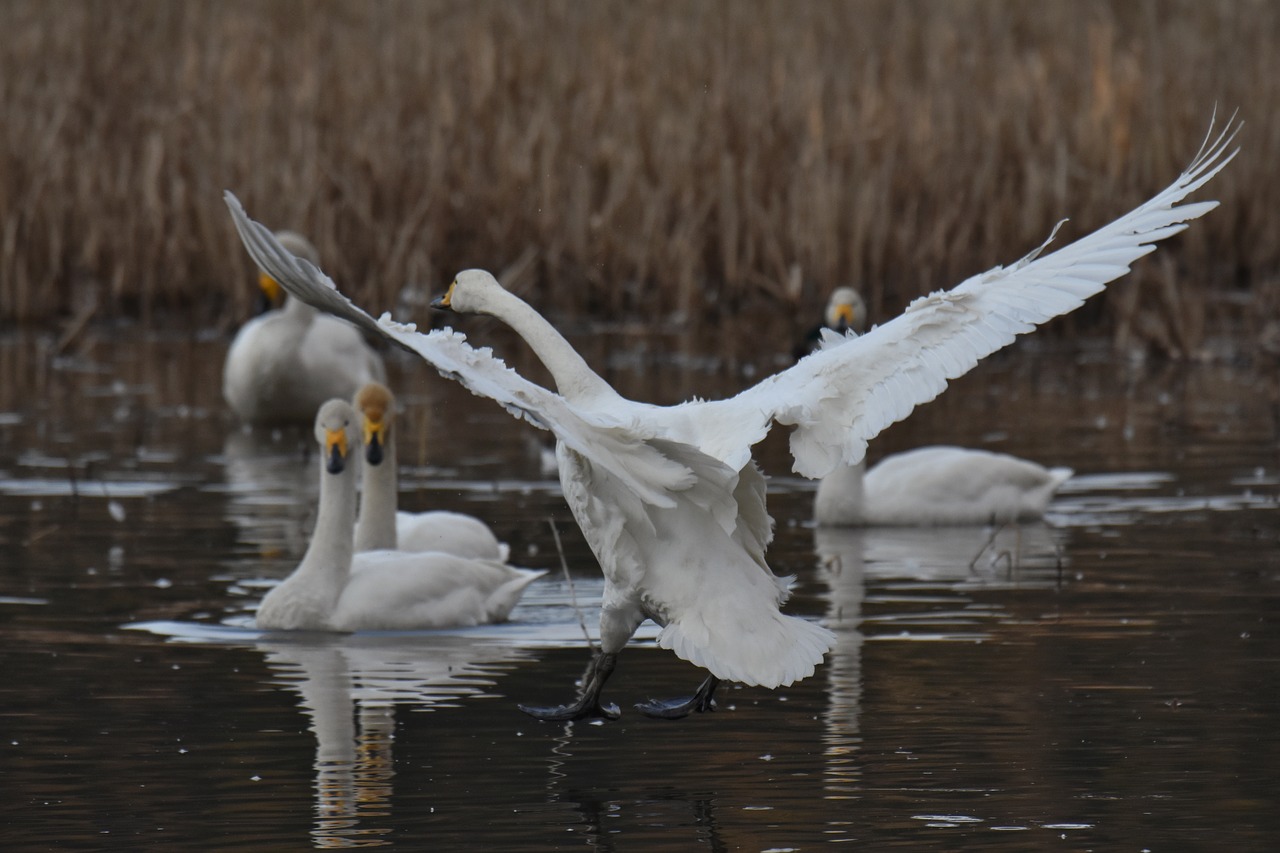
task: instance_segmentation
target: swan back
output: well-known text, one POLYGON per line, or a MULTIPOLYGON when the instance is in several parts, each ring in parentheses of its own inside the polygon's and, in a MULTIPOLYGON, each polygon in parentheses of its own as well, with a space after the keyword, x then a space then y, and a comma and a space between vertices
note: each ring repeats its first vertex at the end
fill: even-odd
POLYGON ((470 559, 440 552, 412 553, 397 551, 372 551, 356 555, 351 577, 333 609, 332 624, 336 630, 415 630, 469 626, 504 621, 529 584, 546 572, 512 567, 495 561, 470 559))
POLYGON ((862 464, 839 468, 821 482, 815 500, 815 519, 819 525, 925 526, 974 525, 1027 521, 1042 518, 1055 491, 1073 474, 1070 468, 1050 468, 1006 454, 974 449, 944 446, 927 446, 888 456, 864 474, 862 464))

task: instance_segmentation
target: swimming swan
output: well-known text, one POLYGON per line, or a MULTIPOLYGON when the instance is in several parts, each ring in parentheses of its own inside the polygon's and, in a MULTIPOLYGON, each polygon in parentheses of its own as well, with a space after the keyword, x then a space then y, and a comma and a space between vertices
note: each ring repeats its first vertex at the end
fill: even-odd
POLYGON ((386 549, 414 552, 435 551, 466 557, 506 562, 509 554, 509 547, 500 541, 485 523, 471 516, 451 511, 411 512, 398 511, 395 423, 395 399, 391 391, 381 383, 369 382, 356 393, 353 405, 361 421, 365 464, 361 498, 355 536, 356 552, 386 549))
POLYGON ((358 417, 348 402, 335 399, 324 404, 316 415, 315 434, 321 449, 320 497, 315 529, 305 555, 295 571, 265 595, 255 616, 259 629, 336 631, 403 630, 468 626, 505 620, 529 583, 545 572, 516 569, 494 561, 473 560, 442 553, 413 554, 394 551, 377 551, 354 555, 354 528, 356 516, 356 479, 359 468, 361 437, 358 417))
POLYGON ((1048 468, 1007 454, 949 446, 929 446, 887 456, 867 472, 863 463, 841 466, 821 480, 814 501, 815 521, 822 526, 917 526, 974 525, 1027 521, 1042 518, 1054 493, 1073 473, 1069 467, 1048 468))
POLYGON ((513 414, 555 433, 562 486, 568 503, 607 579, 600 621, 601 652, 590 663, 577 701, 560 707, 521 707, 541 719, 615 718, 617 707, 600 705, 600 693, 630 635, 647 616, 663 626, 657 643, 712 673, 690 699, 642 704, 647 714, 675 717, 709 709, 720 678, 773 688, 810 676, 835 639, 828 629, 779 611, 791 581, 773 576, 763 556, 773 530, 765 505, 765 482, 750 453, 775 422, 793 427, 790 442, 796 472, 813 479, 862 459, 868 439, 943 391, 947 382, 1049 318, 1072 310, 1164 240, 1216 206, 1214 201, 1176 205, 1214 176, 1236 153, 1225 153, 1234 136, 1230 123, 1168 188, 1118 220, 1049 255, 1043 245, 1009 268, 997 267, 954 288, 915 300, 903 315, 857 338, 828 334, 819 351, 731 398, 663 407, 625 400, 600 378, 544 318, 482 271, 461 272, 440 302, 454 311, 494 315, 521 335, 553 376, 559 394, 527 381, 486 350, 475 350, 450 328, 422 334, 385 316, 377 322, 347 300, 320 270, 283 249, 265 227, 249 219, 232 193, 224 196, 243 241, 256 262, 299 298, 394 340, 479 395, 492 398, 513 414))
MULTIPOLYGON (((228 350, 224 364, 223 395, 229 405, 243 421, 253 424, 309 423, 322 403, 333 397, 350 398, 362 384, 370 380, 385 381, 384 362, 354 327, 297 299, 284 299, 284 307, 271 310, 247 322, 238 332, 228 350)), ((294 232, 281 231, 276 237, 291 251, 313 263, 319 263, 316 251, 309 241, 294 232)), ((272 305, 278 305, 284 296, 277 282, 264 273, 258 283, 272 305)))

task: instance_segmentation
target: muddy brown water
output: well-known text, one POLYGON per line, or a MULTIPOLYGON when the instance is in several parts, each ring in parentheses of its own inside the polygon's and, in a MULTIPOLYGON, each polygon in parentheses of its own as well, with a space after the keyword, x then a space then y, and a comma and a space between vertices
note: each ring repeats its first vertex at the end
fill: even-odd
MULTIPOLYGON (((518 563, 553 570, 533 587, 509 624, 473 630, 344 636, 262 636, 250 629, 253 604, 297 563, 309 531, 317 477, 299 432, 247 434, 223 410, 218 391, 225 340, 98 329, 72 356, 54 357, 49 339, 24 333, 0 338, 0 711, 4 849, 254 850, 378 846, 415 850, 810 850, 832 844, 875 849, 1267 849, 1280 835, 1280 517, 1274 367, 1127 364, 1096 347, 1022 346, 989 362, 872 445, 872 457, 929 442, 993 448, 1077 470, 1042 524, 999 529, 816 531, 809 522, 813 484, 789 475, 783 440, 761 446, 778 533, 769 557, 776 571, 799 577, 791 610, 829 623, 840 642, 814 677, 786 689, 725 688, 719 712, 673 723, 643 719, 630 704, 691 689, 700 674, 641 634, 623 654, 607 695, 625 710, 615 724, 545 724, 520 715, 515 703, 565 700, 587 657, 579 613, 593 633, 601 577, 544 466, 545 436, 407 361, 392 360, 406 415, 401 435, 401 505, 413 509, 449 507, 484 517, 513 548, 518 563), (574 582, 562 575, 553 524, 574 582)), ((658 355, 679 341, 658 338, 589 355, 626 394, 659 402, 732 392, 771 366, 658 355)))

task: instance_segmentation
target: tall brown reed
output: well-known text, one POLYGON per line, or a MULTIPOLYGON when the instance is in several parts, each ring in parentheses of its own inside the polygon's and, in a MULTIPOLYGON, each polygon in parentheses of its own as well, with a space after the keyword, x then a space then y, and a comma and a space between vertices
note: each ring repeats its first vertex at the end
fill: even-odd
POLYGON ((850 280, 865 289, 876 317, 895 313, 909 298, 1023 254, 1068 214, 1065 238, 1094 229, 1165 185, 1193 155, 1213 110, 1243 109, 1245 154, 1206 193, 1224 204, 1091 312, 1128 331, 1153 322, 1176 349, 1239 317, 1227 295, 1248 293, 1275 307, 1277 156, 1280 151, 1280 8, 1266 2, 926 2, 919 0, 708 2, 432 2, 88 0, 84 2, 4 1, 0 10, 0 319, 38 322, 72 309, 79 289, 99 290, 105 311, 121 314, 240 318, 248 312, 250 271, 219 198, 230 187, 264 223, 303 230, 319 245, 326 269, 368 307, 392 308, 407 285, 435 290, 462 266, 512 269, 516 286, 561 320, 687 320, 814 315, 831 284, 850 280))

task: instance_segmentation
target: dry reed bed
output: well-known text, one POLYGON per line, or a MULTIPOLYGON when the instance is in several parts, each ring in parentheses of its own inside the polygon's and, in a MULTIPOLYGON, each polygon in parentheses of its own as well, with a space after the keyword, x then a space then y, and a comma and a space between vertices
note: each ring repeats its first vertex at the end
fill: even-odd
POLYGON ((41 321, 73 309, 80 291, 100 292, 104 313, 237 319, 250 310, 249 261, 238 247, 219 195, 230 187, 257 219, 310 234, 332 275, 371 308, 393 307, 407 282, 435 290, 458 268, 477 265, 512 273, 516 287, 563 319, 687 319, 812 313, 833 281, 857 281, 881 316, 918 294, 1021 255, 1067 214, 1066 238, 1093 229, 1164 186, 1194 154, 1215 104, 1243 109, 1245 155, 1210 188, 1225 205, 1150 263, 1101 310, 1115 329, 1188 347, 1236 315, 1225 297, 1252 292, 1256 309, 1275 311, 1277 181, 1280 7, 1264 2, 625 2, 165 2, 154 0, 50 3, 6 0, 0 17, 0 319, 41 321))

